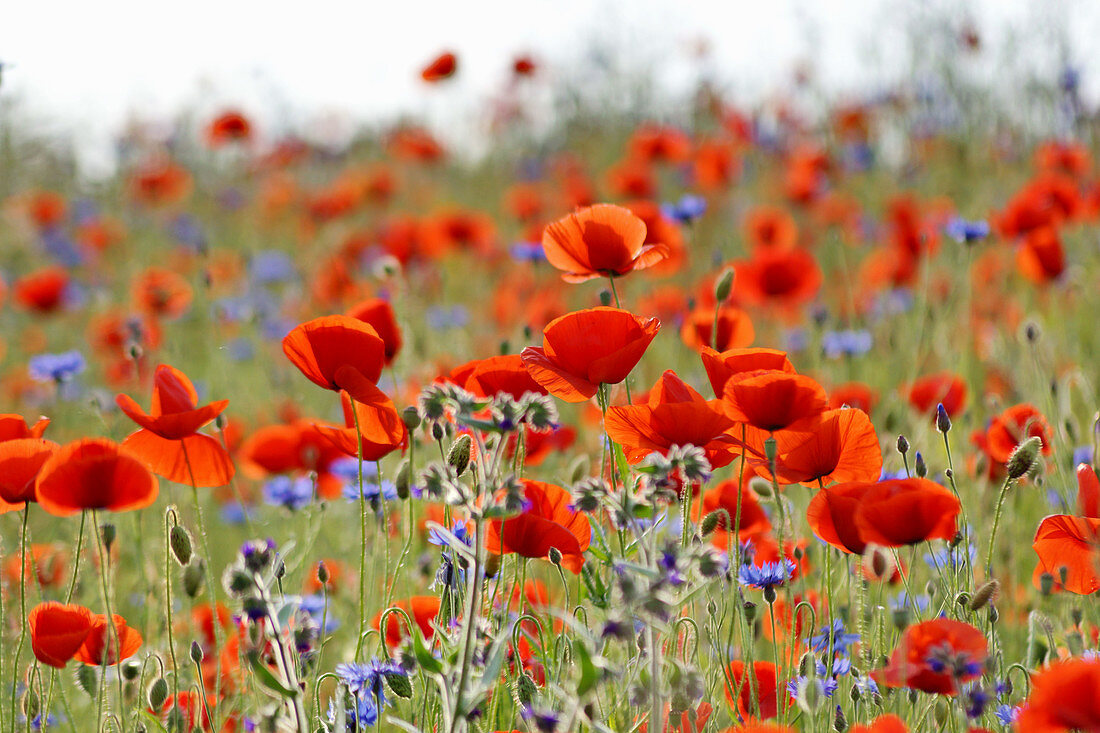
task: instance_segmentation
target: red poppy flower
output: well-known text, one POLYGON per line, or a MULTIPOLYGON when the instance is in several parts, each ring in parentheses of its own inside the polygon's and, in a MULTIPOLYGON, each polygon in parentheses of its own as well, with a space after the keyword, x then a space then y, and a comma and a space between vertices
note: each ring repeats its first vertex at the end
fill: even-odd
POLYGON ((1039 437, 1042 443, 1041 453, 1048 456, 1052 451, 1052 430, 1042 414, 1033 405, 1022 403, 1008 408, 993 418, 986 432, 986 449, 990 457, 998 463, 1006 463, 1018 445, 1031 437, 1039 437))
POLYGON ((27 209, 31 218, 40 229, 48 229, 61 223, 67 212, 66 200, 58 193, 51 191, 38 191, 30 195, 27 205, 27 209))
POLYGON ((932 421, 936 420, 937 405, 942 403, 950 416, 957 417, 966 406, 967 392, 966 384, 959 376, 946 372, 921 377, 910 386, 908 397, 909 403, 918 411, 929 415, 932 421))
MULTIPOLYGON (((848 733, 908 733, 909 729, 901 718, 893 714, 886 714, 878 717, 869 724, 856 724, 849 728, 848 733)), ((971 729, 971 733, 975 733, 975 729, 971 729)))
POLYGON ((745 224, 746 235, 751 247, 755 251, 785 251, 793 249, 798 243, 799 232, 794 218, 783 208, 772 206, 760 206, 751 210, 746 217, 745 224))
POLYGON ((347 391, 340 392, 346 427, 344 429, 318 424, 317 429, 321 434, 347 455, 373 461, 378 461, 407 442, 407 430, 392 401, 376 386, 358 373, 348 373, 351 389, 360 396, 353 403, 347 391))
MULTIPOLYGON (((406 611, 426 639, 431 639, 434 633, 432 623, 438 615, 441 603, 439 597, 433 596, 414 596, 410 598, 396 601, 391 605, 406 611)), ((408 638, 409 629, 404 617, 396 613, 392 613, 387 616, 385 633, 386 645, 391 651, 400 646, 404 639, 408 638)), ((380 630, 380 626, 384 611, 377 613, 372 622, 372 628, 380 630)))
POLYGON ((361 397, 350 390, 349 385, 361 385, 363 381, 354 379, 355 371, 374 384, 378 381, 385 363, 385 343, 373 327, 356 318, 342 315, 333 315, 313 319, 294 328, 283 340, 283 350, 287 357, 309 380, 322 387, 333 391, 348 390, 354 400, 361 397))
POLYGON ((1016 730, 1029 733, 1068 733, 1072 731, 1100 731, 1100 661, 1093 659, 1070 659, 1052 663, 1049 667, 1032 675, 1030 692, 1016 721, 1016 730))
POLYGON ((867 385, 859 382, 849 382, 834 387, 829 390, 829 408, 838 408, 846 406, 861 410, 869 415, 878 401, 878 394, 867 385))
MULTIPOLYGON (((713 711, 713 707, 710 703, 702 701, 694 711, 686 711, 673 715, 671 711, 671 703, 665 703, 665 716, 664 725, 662 729, 663 733, 702 733, 713 711)), ((636 729, 636 733, 649 733, 649 723, 648 719, 643 721, 636 729)))
POLYGON ((776 666, 772 663, 764 661, 755 661, 750 672, 746 670, 744 662, 736 659, 728 665, 724 682, 726 698, 734 705, 742 718, 748 718, 754 715, 754 698, 759 708, 759 717, 763 719, 776 718, 778 713, 777 688, 779 684, 776 666))
POLYGON ((701 349, 701 360, 716 397, 722 397, 726 384, 732 376, 759 371, 775 371, 795 373, 794 368, 785 352, 766 348, 734 348, 719 352, 705 345, 701 349))
POLYGON ((31 311, 41 314, 52 313, 63 306, 70 279, 68 274, 64 269, 55 266, 42 269, 24 276, 16 280, 13 286, 13 297, 18 304, 31 311))
POLYGON ((132 285, 132 299, 135 307, 145 312, 159 317, 172 319, 181 316, 190 306, 193 296, 191 287, 182 276, 171 270, 151 266, 134 278, 132 285))
POLYGON ((580 402, 595 396, 600 384, 616 384, 624 380, 640 359, 660 328, 660 322, 654 318, 644 320, 627 311, 608 307, 599 307, 571 313, 551 321, 544 330, 543 347, 527 347, 520 355, 532 378, 553 395, 568 402, 580 402))
POLYGON ((40 438, 25 438, 0 442, 0 513, 16 508, 21 508, 24 502, 35 501, 35 481, 42 466, 59 448, 59 444, 40 438))
POLYGON ((814 298, 820 288, 823 278, 821 270, 813 254, 806 250, 797 248, 786 251, 759 251, 751 259, 735 263, 737 290, 738 295, 745 302, 760 305, 772 304, 791 307, 800 305, 814 298))
POLYGON ((586 514, 569 509, 572 498, 566 490, 552 484, 521 478, 525 488, 525 499, 531 506, 519 515, 503 520, 490 520, 487 525, 485 544, 487 551, 496 554, 515 554, 530 558, 547 558, 551 548, 556 548, 562 555, 561 566, 575 573, 579 573, 584 562, 584 553, 591 540, 591 528, 586 514))
POLYGON ((668 256, 668 248, 663 244, 645 244, 646 224, 628 209, 610 204, 598 204, 580 210, 548 225, 543 233, 542 246, 549 263, 566 274, 561 277, 568 282, 582 282, 592 278, 622 276, 635 270, 649 267, 668 256))
POLYGON ((425 67, 421 70, 421 76, 424 81, 431 83, 442 81, 454 75, 457 69, 457 59, 455 54, 451 52, 444 52, 434 59, 425 67))
POLYGON ((128 626, 126 620, 120 615, 114 613, 112 626, 117 630, 118 647, 115 643, 115 635, 108 626, 107 616, 97 613, 91 620, 91 627, 83 644, 76 653, 75 658, 82 663, 93 666, 114 665, 134 655, 143 644, 143 638, 137 630, 128 626))
POLYGON ((248 140, 252 134, 252 125, 248 118, 238 110, 227 110, 212 120, 206 130, 207 143, 212 147, 219 147, 230 142, 248 140))
POLYGON ((1091 465, 1082 463, 1077 466, 1076 473, 1078 488, 1078 509, 1080 516, 1092 518, 1100 518, 1100 480, 1091 465))
POLYGON ((112 441, 102 438, 88 438, 69 443, 56 451, 40 469, 35 488, 36 499, 46 512, 60 516, 70 515, 86 509, 106 509, 112 511, 125 511, 142 508, 153 503, 158 495, 158 480, 141 462, 112 441))
POLYGON ((653 452, 665 452, 674 445, 694 445, 703 449, 712 467, 719 468, 730 464, 738 452, 734 440, 725 432, 734 425, 723 413, 719 401, 715 400, 709 402, 683 381, 672 370, 667 370, 648 395, 647 404, 608 407, 605 419, 605 428, 610 438, 621 445, 630 463, 637 463, 653 452))
MULTIPOLYGON (((191 621, 194 627, 200 632, 200 636, 206 649, 213 649, 216 643, 215 624, 215 617, 217 626, 223 629, 229 629, 232 624, 232 612, 223 604, 219 602, 215 606, 207 603, 197 605, 191 609, 191 621)), ((222 637, 227 636, 223 632, 222 637)))
POLYGON ((538 67, 533 58, 527 55, 522 55, 516 57, 513 61, 513 73, 519 77, 528 77, 534 75, 538 67))
POLYGON ((1041 227, 1028 233, 1020 247, 1016 251, 1016 263, 1019 270, 1028 280, 1037 285, 1046 285, 1056 280, 1065 272, 1066 266, 1065 252, 1057 230, 1052 227, 1041 227))
POLYGON ((121 410, 141 427, 169 440, 178 440, 191 435, 218 416, 228 405, 229 400, 221 400, 201 407, 197 406, 197 392, 188 377, 182 371, 162 363, 156 367, 151 408, 148 414, 130 396, 123 394, 117 395, 116 402, 121 410))
POLYGON ((385 361, 387 365, 391 364, 403 345, 401 330, 397 323, 392 306, 387 300, 380 298, 371 298, 357 304, 347 311, 347 315, 360 320, 372 326, 385 345, 385 361))
MULTIPOLYGON (((723 390, 723 408, 730 419, 744 427, 746 449, 763 457, 765 443, 769 436, 798 422, 819 415, 826 407, 826 394, 821 385, 808 376, 770 370, 743 374, 726 381, 723 390)), ((741 431, 736 427, 730 432, 739 439, 741 431)))
POLYGON ((700 189, 707 192, 727 190, 741 170, 740 160, 736 157, 734 145, 723 139, 702 140, 696 147, 692 169, 692 177, 695 184, 700 189))
POLYGON ((123 309, 114 309, 108 312, 97 315, 90 320, 87 332, 87 339, 95 350, 108 354, 130 357, 130 348, 136 345, 146 350, 158 349, 163 337, 162 330, 157 322, 152 316, 145 314, 131 314, 123 309))
POLYGON ((648 274, 661 277, 673 275, 681 270, 686 263, 688 255, 680 225, 665 214, 658 203, 650 200, 637 200, 624 203, 624 207, 642 220, 646 227, 645 245, 664 245, 669 253, 662 259, 656 262, 647 269, 648 274))
POLYGON ((628 143, 631 156, 638 160, 649 162, 679 163, 685 161, 691 153, 691 139, 686 133, 672 126, 645 124, 638 127, 633 133, 628 143))
POLYGON ((39 604, 28 613, 27 621, 31 636, 32 651, 37 659, 44 664, 57 668, 64 668, 86 641, 92 626, 92 613, 87 608, 77 605, 67 605, 52 601, 39 604))
POLYGON ((867 541, 862 537, 855 521, 855 515, 864 495, 875 483, 852 481, 833 485, 822 489, 813 496, 807 507, 807 523, 815 535, 821 540, 845 553, 862 555, 867 547, 867 541))
POLYGON ((737 519, 738 492, 741 497, 741 513, 737 533, 742 539, 752 536, 764 534, 771 530, 771 524, 767 514, 760 505, 755 493, 749 488, 750 481, 746 479, 739 492, 737 479, 727 479, 710 488, 704 493, 701 507, 697 510, 699 518, 723 508, 729 514, 728 520, 724 515, 719 515, 718 529, 713 543, 720 547, 726 547, 728 543, 725 534, 737 519))
POLYGON ((64 545, 33 543, 25 556, 18 553, 7 558, 4 564, 4 575, 11 587, 18 587, 25 578, 27 583, 36 583, 44 588, 57 588, 65 581, 68 564, 68 555, 64 545))
POLYGON ((1036 531, 1032 546, 1040 559, 1032 579, 1037 588, 1040 576, 1045 573, 1052 575, 1057 584, 1070 592, 1082 595, 1088 595, 1100 589, 1100 576, 1097 571, 1100 560, 1100 519, 1062 515, 1052 515, 1043 519, 1036 531), (1065 583, 1061 582, 1064 571, 1065 583))
POLYGON ((129 182, 130 194, 135 201, 152 206, 158 206, 179 201, 187 197, 192 188, 192 178, 189 172, 181 166, 166 158, 154 158, 141 165, 133 174, 129 182))
POLYGON ((728 306, 720 306, 717 310, 717 340, 714 336, 716 313, 714 308, 695 308, 684 320, 681 330, 681 336, 685 344, 691 348, 701 352, 704 347, 716 347, 718 351, 741 349, 750 345, 755 338, 755 329, 749 315, 741 309, 728 306))
POLYGON ((863 541, 890 547, 896 547, 915 544, 933 539, 952 540, 956 531, 956 519, 961 509, 959 499, 949 490, 927 479, 921 478, 885 480, 872 485, 863 495, 855 516, 855 524, 863 541))
POLYGON ((243 443, 238 452, 243 472, 250 477, 260 479, 275 474, 317 472, 318 494, 323 498, 339 497, 344 483, 328 470, 335 460, 345 457, 345 453, 326 437, 321 435, 314 422, 307 420, 296 420, 289 425, 280 424, 264 426, 253 432, 243 443))
POLYGON ((521 354, 497 356, 471 361, 453 370, 446 379, 479 397, 491 398, 505 393, 518 401, 525 393, 547 394, 547 390, 534 380, 525 365, 521 354))
POLYGON ((29 427, 22 415, 7 413, 9 414, 0 414, 0 442, 17 439, 34 438, 41 438, 50 422, 50 418, 40 417, 33 426, 29 427))
MULTIPOLYGON (((810 486, 822 483, 854 481, 874 481, 881 475, 882 457, 878 437, 867 415, 859 409, 842 408, 826 411, 816 416, 797 422, 775 434, 777 445, 776 478, 782 483, 799 483, 810 486)), ((767 460, 757 457, 749 459, 759 476, 772 478, 767 460)))
POLYGON ((890 687, 905 687, 925 692, 949 695, 957 694, 962 684, 978 678, 982 675, 988 654, 987 640, 980 630, 969 624, 946 618, 938 618, 909 626, 892 654, 886 667, 872 672, 871 676, 880 684, 890 687))

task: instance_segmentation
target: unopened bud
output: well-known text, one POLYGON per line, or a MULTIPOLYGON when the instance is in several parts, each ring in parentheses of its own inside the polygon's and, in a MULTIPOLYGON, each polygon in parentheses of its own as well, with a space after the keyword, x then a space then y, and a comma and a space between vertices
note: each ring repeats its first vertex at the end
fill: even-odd
POLYGON ((914 466, 916 475, 920 478, 925 478, 927 475, 927 466, 921 453, 917 450, 915 457, 915 462, 914 466))
POLYGON ((701 532, 703 536, 707 536, 714 532, 723 516, 723 512, 719 511, 712 511, 703 518, 701 525, 701 532))
POLYGON ((190 648, 190 657, 193 662, 198 665, 202 663, 205 655, 201 647, 197 641, 192 641, 190 648))
POLYGON ((403 423, 409 431, 414 431, 421 423, 421 418, 415 406, 409 406, 404 409, 401 415, 403 423))
POLYGON ((726 301, 729 297, 731 293, 735 275, 735 270, 732 268, 726 268, 716 283, 714 292, 716 300, 720 304, 726 301))
POLYGON ((192 556, 192 544, 190 536, 185 528, 178 524, 172 526, 169 532, 169 544, 173 554, 178 563, 183 567, 187 566, 192 556))
POLYGON ((410 495, 410 488, 412 479, 411 470, 411 464, 409 460, 405 458, 399 466, 395 479, 395 488, 398 498, 402 500, 408 499, 410 495))
POLYGON ((1039 584, 1040 593, 1044 596, 1049 596, 1053 591, 1054 577, 1049 572, 1045 572, 1040 575, 1039 584))
POLYGON ((132 681, 140 675, 141 671, 141 663, 134 659, 125 660, 120 666, 122 676, 125 681, 132 681))
POLYGON ((969 606, 970 610, 976 612, 998 598, 1000 586, 999 580, 991 579, 979 587, 975 592, 969 606))
POLYGON ((385 672, 384 677, 388 687, 394 695, 401 698, 408 699, 412 697, 412 689, 411 682, 408 675, 398 672, 385 672))
POLYGON ((1018 445, 1012 453, 1006 466, 1008 479, 1013 480, 1023 477, 1036 463, 1042 444, 1041 438, 1033 436, 1018 445))
POLYGON ((41 702, 38 694, 33 686, 29 686, 24 695, 22 701, 22 710, 27 720, 32 720, 39 715, 41 708, 41 702))
POLYGON ((897 439, 897 449, 903 456, 907 454, 910 448, 909 440, 903 435, 899 435, 897 439))
POLYGON ((327 585, 330 578, 330 574, 326 564, 324 561, 319 561, 317 565, 316 575, 319 583, 323 586, 327 585))
POLYGON ((117 531, 115 525, 111 523, 105 523, 100 526, 100 538, 105 550, 106 550, 109 554, 113 545, 117 535, 117 531))
POLYGON ((750 625, 755 620, 757 609, 756 604, 751 601, 745 601, 743 605, 743 609, 746 620, 750 625))
POLYGON ((519 706, 524 707, 528 707, 534 699, 537 692, 537 687, 531 677, 525 671, 517 678, 513 692, 514 699, 519 706))
POLYGON ((936 429, 940 432, 945 434, 950 431, 952 424, 947 412, 943 404, 939 403, 936 409, 936 429))
POLYGON ((438 441, 442 440, 446 433, 445 429, 441 424, 437 422, 432 425, 432 436, 434 440, 438 441))
POLYGON ((560 567, 562 560, 562 552, 555 547, 550 547, 548 554, 548 558, 551 563, 556 566, 560 567))
POLYGON ((608 290, 605 289, 600 291, 599 296, 600 304, 606 307, 611 305, 612 301, 612 293, 608 290))
POLYGON ((461 476, 466 470, 470 463, 472 444, 472 439, 469 434, 463 433, 455 440, 450 449, 447 456, 447 463, 455 469, 458 476, 461 476))
POLYGON ((205 564, 200 560, 196 560, 184 568, 183 577, 183 585, 185 593, 189 598, 195 598, 201 590, 203 582, 205 578, 205 564))

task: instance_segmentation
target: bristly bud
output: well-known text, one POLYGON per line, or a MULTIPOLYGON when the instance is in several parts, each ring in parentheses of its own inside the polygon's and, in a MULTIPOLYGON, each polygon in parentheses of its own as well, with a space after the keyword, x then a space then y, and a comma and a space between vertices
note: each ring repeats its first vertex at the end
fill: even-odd
POLYGON ((402 500, 408 499, 410 495, 411 475, 411 464, 408 459, 404 459, 398 469, 395 479, 395 488, 398 498, 402 500))
POLYGON ((415 430, 421 425, 421 419, 416 407, 414 406, 409 406, 403 409, 401 416, 404 425, 410 432, 415 430))
POLYGON ((169 544, 175 558, 182 568, 187 566, 192 556, 192 544, 190 536, 185 528, 178 524, 172 526, 169 532, 169 544))
POLYGON ((836 705, 836 710, 833 727, 839 733, 844 733, 848 728, 848 724, 842 708, 840 705, 836 705))
POLYGON ((897 448, 898 452, 904 456, 909 452, 910 446, 909 442, 904 435, 899 435, 897 439, 897 448))
POLYGON ((167 700, 169 692, 169 687, 167 681, 162 677, 158 677, 151 685, 147 694, 147 699, 151 708, 156 711, 160 710, 167 700))
POLYGON ((205 563, 200 559, 192 558, 196 560, 184 568, 183 577, 183 583, 185 594, 190 598, 194 598, 201 592, 203 582, 205 578, 205 563))
POLYGON ((100 526, 99 531, 101 541, 105 550, 109 554, 117 536, 117 531, 115 525, 111 523, 105 523, 100 526))
POLYGON ((1063 587, 1066 585, 1068 576, 1068 566, 1062 564, 1058 569, 1059 578, 1060 582, 1063 587))
POLYGON ((551 563, 556 566, 560 567, 563 557, 561 552, 558 548, 554 547, 550 547, 548 554, 548 558, 551 563))
POLYGON ((743 609, 745 616, 747 622, 751 624, 755 619, 757 610, 756 604, 751 601, 745 601, 743 605, 743 609))
POLYGON ((996 624, 999 619, 999 612, 996 606, 991 603, 988 607, 988 617, 991 624, 996 624))
POLYGON ((600 305, 606 307, 611 305, 613 296, 610 290, 605 289, 600 291, 599 295, 600 305))
POLYGON ((714 532, 723 516, 723 511, 712 511, 703 518, 701 525, 701 533, 704 537, 709 535, 714 532))
POLYGON ((472 439, 469 434, 463 433, 455 440, 450 449, 447 456, 447 463, 454 468, 456 472, 456 476, 460 477, 468 467, 471 459, 472 439))
POLYGON ((1018 479, 1028 473, 1037 461, 1042 444, 1041 438, 1033 436, 1018 445, 1012 453, 1007 463, 1007 475, 1010 480, 1018 479))
POLYGON ((975 592, 972 600, 969 605, 970 610, 976 612, 991 602, 995 601, 999 594, 1000 586, 999 580, 991 579, 979 587, 975 592))
POLYGON ((1041 595, 1048 596, 1053 592, 1053 587, 1054 579, 1053 575, 1048 572, 1045 572, 1040 575, 1039 586, 1041 595))
POLYGON ((76 681, 81 690, 87 694, 90 698, 95 699, 98 693, 98 667, 82 664, 77 668, 76 675, 76 681))
POLYGON ((434 423, 432 426, 432 436, 434 440, 438 441, 442 440, 446 433, 445 429, 441 423, 434 423))
POLYGON ((942 403, 938 403, 936 410, 936 429, 940 432, 946 434, 951 430, 952 423, 944 406, 942 403))
POLYGON ((410 699, 412 696, 412 687, 411 682, 407 674, 392 671, 388 671, 383 673, 384 678, 388 687, 395 696, 405 699, 410 699))
POLYGON ((27 720, 32 720, 39 715, 41 708, 41 702, 38 694, 32 685, 27 688, 22 700, 22 710, 27 720))
POLYGON ((914 470, 916 474, 920 478, 925 478, 927 475, 927 466, 921 453, 918 450, 915 455, 914 470))
POLYGON ((322 560, 317 563, 316 576, 318 581, 322 586, 326 586, 330 578, 330 574, 326 564, 323 560, 322 560))
POLYGON ((716 283, 714 292, 716 300, 719 304, 724 303, 729 297, 732 291, 732 287, 734 282, 735 272, 734 268, 726 268, 716 283))
POLYGON ((909 626, 909 622, 910 616, 908 606, 896 608, 892 611, 892 621, 895 627, 899 630, 903 630, 909 626))
POLYGON ((534 698, 537 693, 537 687, 531 677, 526 673, 522 673, 517 679, 514 687, 513 694, 515 700, 520 707, 529 707, 534 698))
POLYGON ((190 659, 197 665, 201 665, 205 655, 201 647, 198 642, 193 640, 190 647, 190 659))

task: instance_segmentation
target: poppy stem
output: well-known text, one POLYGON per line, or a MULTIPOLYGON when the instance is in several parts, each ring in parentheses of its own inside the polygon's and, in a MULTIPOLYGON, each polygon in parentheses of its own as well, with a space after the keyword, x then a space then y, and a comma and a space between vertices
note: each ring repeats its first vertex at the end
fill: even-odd
POLYGON ((84 536, 84 531, 87 515, 87 510, 82 510, 80 523, 78 531, 77 543, 74 558, 71 578, 65 601, 66 605, 70 603, 74 592, 79 566, 80 558, 84 536))
MULTIPOLYGON (((178 665, 173 634, 173 611, 171 581, 171 554, 169 518, 178 524, 178 516, 174 505, 169 505, 165 512, 165 611, 169 653, 172 663, 173 697, 174 705, 178 705, 179 695, 178 665)), ((217 612, 215 606, 214 616, 216 625, 217 612)))
POLYGON ((986 556, 985 567, 987 578, 992 576, 992 568, 994 545, 997 532, 1003 511, 1003 507, 1010 487, 1013 481, 1011 478, 1006 477, 1000 490, 994 520, 991 531, 986 556))
MULTIPOLYGON (((106 615, 106 649, 101 663, 102 669, 102 683, 100 692, 101 696, 106 697, 106 668, 112 664, 112 643, 114 647, 114 659, 113 664, 117 665, 121 663, 122 650, 119 632, 113 614, 110 597, 110 557, 109 548, 105 546, 99 527, 96 509, 92 509, 92 521, 96 528, 96 552, 100 559, 100 576, 106 615)), ((124 704, 122 676, 120 672, 118 676, 118 696, 119 713, 118 717, 123 730, 125 731, 125 714, 122 708, 124 704)))
POLYGON ((358 633, 354 661, 359 662, 361 656, 365 626, 367 547, 367 509, 363 486, 363 441, 355 399, 348 394, 356 432, 357 445, 358 497, 360 512, 361 543, 360 552, 359 585, 358 624, 358 633))
POLYGON ((23 509, 20 542, 20 635, 13 662, 13 673, 11 703, 11 715, 10 730, 14 733, 17 717, 17 694, 19 678, 19 661, 25 641, 27 629, 26 598, 26 571, 28 563, 27 552, 27 528, 30 503, 26 502, 23 509))

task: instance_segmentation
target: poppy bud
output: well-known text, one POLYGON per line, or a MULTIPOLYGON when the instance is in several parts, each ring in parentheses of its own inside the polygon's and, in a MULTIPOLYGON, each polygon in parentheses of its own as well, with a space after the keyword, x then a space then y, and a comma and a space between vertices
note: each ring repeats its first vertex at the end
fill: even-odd
POLYGON ((1037 344, 1040 340, 1042 336, 1042 331, 1039 325, 1035 321, 1030 321, 1025 324, 1024 333, 1026 340, 1031 344, 1037 344))
POLYGON ((909 626, 909 611, 908 607, 901 607, 893 610, 892 615, 892 621, 895 627, 899 630, 903 630, 909 626))
POLYGON ((411 473, 411 465, 408 459, 404 459, 399 467, 395 479, 395 488, 398 498, 403 500, 408 499, 410 495, 411 473))
POLYGON ((955 604, 961 607, 966 607, 970 606, 972 599, 971 595, 967 592, 964 591, 957 594, 955 598, 955 604))
POLYGON ((904 435, 899 435, 897 439, 897 449, 903 456, 907 454, 910 448, 910 445, 907 439, 904 435))
POLYGON ((612 294, 609 290, 605 289, 600 291, 599 298, 601 305, 607 307, 611 305, 612 301, 612 294))
POLYGON ((523 336, 525 341, 531 341, 533 334, 533 328, 529 325, 525 325, 523 329, 523 336))
POLYGON ((413 431, 417 429, 422 421, 415 406, 411 406, 404 408, 401 415, 403 423, 409 431, 413 431))
POLYGON ((997 598, 1000 588, 999 580, 991 579, 977 589, 969 606, 970 610, 976 612, 997 598))
POLYGON ((1082 655, 1084 650, 1084 640, 1082 634, 1078 631, 1071 631, 1066 636, 1067 645, 1071 653, 1074 657, 1078 657, 1082 655))
POLYGON ((174 733, 186 730, 188 723, 184 714, 179 705, 173 705, 165 720, 165 728, 174 733))
POLYGON ((715 297, 718 303, 723 303, 730 296, 734 282, 735 272, 734 268, 728 268, 722 273, 715 286, 715 297))
POLYGON ((934 709, 934 717, 940 730, 944 728, 950 716, 950 709, 948 703, 942 699, 937 699, 934 709))
POLYGON ((507 355, 511 353, 510 344, 508 340, 504 340, 499 343, 498 351, 499 355, 507 355))
POLYGON ((394 695, 401 698, 408 699, 412 697, 412 687, 408 675, 400 672, 391 672, 384 672, 384 678, 389 688, 394 695))
POLYGON ((502 556, 497 554, 489 554, 486 559, 485 564, 485 575, 487 579, 495 578, 500 569, 502 556))
POLYGON ((185 528, 180 525, 173 525, 170 530, 169 535, 169 544, 173 554, 178 563, 183 567, 187 566, 192 556, 192 543, 189 535, 185 528))
POLYGON ((796 701, 799 707, 808 715, 813 716, 821 707, 825 701, 823 688, 821 682, 814 676, 806 676, 799 680, 796 689, 796 701))
POLYGON ((41 702, 38 694, 35 690, 33 686, 29 686, 24 695, 22 701, 22 710, 27 720, 32 720, 38 716, 41 709, 41 702))
POLYGON ((100 538, 106 552, 110 553, 112 547, 117 535, 116 526, 110 523, 105 523, 100 526, 100 538))
POLYGON ((704 537, 709 535, 714 532, 722 518, 722 511, 712 511, 705 516, 701 524, 701 532, 704 537))
POLYGON ((745 601, 743 605, 743 609, 745 616, 747 622, 751 624, 755 619, 757 607, 756 604, 750 601, 745 601))
POLYGON ((756 495, 762 499, 767 499, 771 497, 772 493, 772 486, 767 480, 757 477, 750 481, 750 488, 756 495))
POLYGON ((434 440, 439 441, 445 436, 445 431, 443 427, 440 423, 434 423, 432 426, 432 436, 434 440))
POLYGON ((190 598, 195 598, 201 590, 202 584, 205 578, 205 565, 200 559, 184 568, 183 577, 183 583, 185 594, 190 598))
POLYGON ((472 444, 472 437, 468 434, 462 434, 455 440, 450 449, 447 456, 447 463, 455 469, 457 476, 461 476, 466 470, 470 463, 472 444))
POLYGON ((98 668, 94 666, 81 664, 77 669, 76 678, 77 683, 81 690, 94 699, 98 693, 98 668))
POLYGON ((936 429, 940 432, 945 434, 950 431, 952 424, 947 412, 943 404, 939 403, 936 409, 936 429))
POLYGON ((198 642, 193 640, 190 647, 190 659, 197 665, 201 664, 204 658, 204 653, 198 642))
POLYGON ((588 458, 586 454, 582 454, 573 460, 570 470, 571 483, 576 484, 587 474, 589 466, 588 458))
POLYGON ((550 547, 548 554, 548 558, 551 563, 556 566, 560 567, 562 559, 562 553, 555 547, 550 547))
POLYGON ((1041 438, 1033 436, 1018 445, 1012 453, 1006 465, 1007 475, 1010 480, 1015 480, 1025 475, 1036 463, 1042 444, 1041 438))
POLYGON ((123 662, 121 666, 121 674, 126 681, 132 681, 140 675, 141 671, 141 663, 135 660, 131 659, 123 662))
POLYGON ((774 468, 777 456, 777 442, 773 436, 769 436, 769 438, 765 440, 764 446, 765 452, 765 456, 767 459, 770 466, 774 468))
POLYGON ((917 450, 915 457, 915 473, 920 478, 925 478, 927 475, 927 466, 921 453, 917 450))
POLYGON ((1060 583, 1065 586, 1067 581, 1068 575, 1068 567, 1062 564, 1058 569, 1060 583))
POLYGON ((1045 572, 1040 575, 1039 584, 1040 593, 1044 596, 1049 596, 1053 590, 1054 576, 1047 572, 1045 572))
POLYGON ((169 693, 169 689, 167 681, 162 677, 158 677, 152 684, 149 689, 147 695, 147 699, 150 707, 154 710, 160 710, 165 703, 169 693))
POLYGON ((525 671, 517 679, 513 692, 514 697, 518 705, 522 707, 529 707, 537 692, 537 687, 531 677, 525 671))

